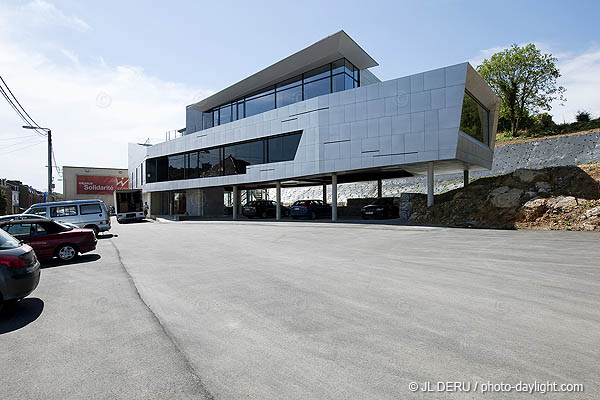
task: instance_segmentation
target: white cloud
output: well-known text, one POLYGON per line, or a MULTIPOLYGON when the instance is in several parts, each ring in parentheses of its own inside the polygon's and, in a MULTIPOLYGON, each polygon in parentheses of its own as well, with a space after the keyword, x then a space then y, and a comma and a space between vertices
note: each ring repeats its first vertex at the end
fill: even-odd
MULTIPOLYGON (((67 165, 98 167, 127 167, 127 142, 142 142, 149 138, 164 140, 164 131, 185 127, 185 106, 210 94, 210 91, 189 87, 180 83, 165 81, 149 75, 140 66, 114 66, 106 64, 99 55, 97 61, 91 64, 79 62, 76 53, 62 49, 62 55, 71 59, 73 63, 56 62, 51 59, 55 54, 44 54, 19 45, 8 36, 0 35, 0 69, 2 76, 21 103, 37 122, 52 129, 56 158, 60 166, 67 165)), ((0 159, 0 177, 17 179, 43 190, 46 184, 47 152, 42 140, 31 136, 32 132, 21 129, 22 122, 6 102, 0 97, 0 140, 0 159), (5 140, 26 135, 21 146, 19 140, 5 140), (18 151, 12 151, 33 144, 34 146, 18 151)), ((48 3, 38 2, 30 3, 42 8, 48 3)), ((51 6, 45 11, 57 14, 55 7, 51 6)), ((62 190, 62 183, 55 180, 58 192, 62 190)))
POLYGON ((48 25, 61 26, 81 31, 86 31, 90 29, 90 26, 83 20, 76 16, 68 16, 66 15, 52 4, 43 0, 34 0, 17 8, 16 11, 17 16, 24 16, 29 24, 35 25, 39 27, 48 25))
MULTIPOLYGON (((600 83, 600 49, 592 48, 580 53, 558 51, 551 44, 540 42, 533 43, 543 52, 553 54, 558 60, 557 65, 562 75, 558 81, 558 85, 565 87, 567 90, 565 94, 567 100, 562 106, 560 101, 553 102, 551 113, 555 122, 559 123, 566 122, 573 122, 578 110, 585 110, 591 112, 594 117, 600 117, 600 98, 597 94, 600 83)), ((475 67, 481 63, 484 58, 488 58, 495 53, 504 50, 509 45, 482 50, 469 61, 475 67)))

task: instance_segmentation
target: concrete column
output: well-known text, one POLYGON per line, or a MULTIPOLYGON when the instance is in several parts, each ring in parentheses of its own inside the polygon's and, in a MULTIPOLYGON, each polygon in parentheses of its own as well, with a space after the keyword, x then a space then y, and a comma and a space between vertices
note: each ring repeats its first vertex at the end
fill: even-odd
POLYGON ((382 197, 382 181, 383 180, 379 179, 377 181, 377 197, 380 198, 382 197))
POLYGON ((238 200, 239 202, 238 196, 239 198, 238 191, 238 187, 234 185, 233 187, 232 212, 232 216, 233 220, 237 219, 238 205, 238 200))
POLYGON ((466 187, 469 183, 469 170, 464 170, 464 179, 463 177, 464 183, 464 187, 466 187))
POLYGON ((434 164, 433 162, 429 162, 427 166, 427 206, 429 207, 433 206, 434 202, 434 164))
POLYGON ((277 221, 281 220, 281 182, 277 181, 276 184, 276 219, 277 221))
POLYGON ((323 184, 322 191, 322 199, 324 203, 327 203, 327 185, 325 184, 323 184))
POLYGON ((337 175, 332 173, 332 221, 337 221, 337 175))

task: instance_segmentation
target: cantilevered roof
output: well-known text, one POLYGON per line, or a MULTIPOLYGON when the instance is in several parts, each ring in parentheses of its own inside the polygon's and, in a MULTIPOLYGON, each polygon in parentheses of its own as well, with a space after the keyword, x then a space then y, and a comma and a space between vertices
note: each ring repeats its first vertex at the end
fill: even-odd
POLYGON ((278 62, 203 100, 189 106, 199 111, 207 111, 216 106, 232 101, 256 91, 297 75, 341 58, 345 58, 361 70, 380 65, 368 54, 349 36, 341 30, 278 62))

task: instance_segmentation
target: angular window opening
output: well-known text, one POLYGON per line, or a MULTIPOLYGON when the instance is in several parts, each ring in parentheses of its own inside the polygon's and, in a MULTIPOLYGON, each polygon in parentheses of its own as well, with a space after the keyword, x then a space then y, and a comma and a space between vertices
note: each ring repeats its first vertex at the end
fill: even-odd
POLYGON ((460 130, 464 133, 470 136, 484 144, 489 146, 489 111, 484 107, 467 91, 465 91, 462 107, 460 126, 460 130))

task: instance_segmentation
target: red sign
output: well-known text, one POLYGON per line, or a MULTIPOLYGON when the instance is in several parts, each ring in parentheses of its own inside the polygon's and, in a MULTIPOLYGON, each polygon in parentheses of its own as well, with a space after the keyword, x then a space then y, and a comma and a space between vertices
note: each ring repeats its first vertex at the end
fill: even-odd
POLYGON ((129 177, 105 176, 99 176, 77 175, 77 194, 113 194, 115 190, 125 189, 129 188, 129 177))

